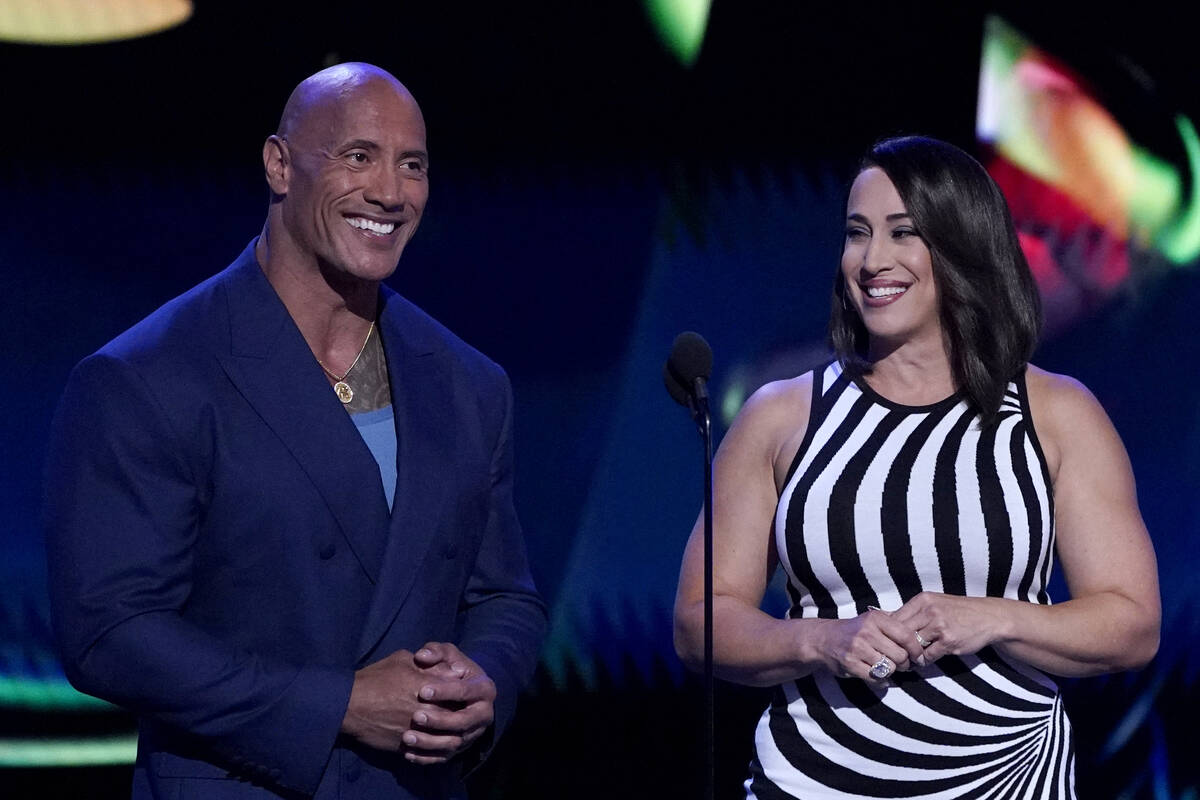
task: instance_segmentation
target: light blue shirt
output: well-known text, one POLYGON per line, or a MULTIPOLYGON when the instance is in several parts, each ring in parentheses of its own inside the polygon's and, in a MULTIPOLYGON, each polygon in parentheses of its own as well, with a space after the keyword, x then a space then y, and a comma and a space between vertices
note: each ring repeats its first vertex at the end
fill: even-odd
POLYGON ((351 418, 378 464, 380 475, 390 512, 393 505, 397 475, 396 459, 397 451, 397 443, 392 406, 390 405, 373 411, 352 414, 351 418))

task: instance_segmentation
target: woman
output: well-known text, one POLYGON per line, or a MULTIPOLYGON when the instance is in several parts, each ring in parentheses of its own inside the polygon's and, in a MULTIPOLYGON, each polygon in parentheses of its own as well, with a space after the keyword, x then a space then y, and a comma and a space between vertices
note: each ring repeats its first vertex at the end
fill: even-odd
MULTIPOLYGON (((1044 673, 1076 677, 1142 667, 1157 650, 1160 613, 1154 554, 1138 509, 1128 457, 1107 416, 1087 390, 1074 380, 1027 366, 1041 322, 1037 292, 1000 192, 980 165, 954 146, 918 136, 884 141, 872 148, 850 190, 841 266, 835 280, 830 330, 837 361, 799 377, 766 385, 748 401, 725 437, 714 466, 714 658, 718 676, 744 684, 780 686, 759 724, 747 795, 762 798, 939 797, 1074 797, 1073 750, 1057 687, 1044 673), (791 610, 782 621, 758 610, 766 585, 778 563, 786 569, 791 610), (1051 607, 1046 588, 1055 551, 1072 599, 1051 607)), ((693 667, 702 660, 702 535, 698 521, 684 555, 675 613, 677 652, 693 667)))

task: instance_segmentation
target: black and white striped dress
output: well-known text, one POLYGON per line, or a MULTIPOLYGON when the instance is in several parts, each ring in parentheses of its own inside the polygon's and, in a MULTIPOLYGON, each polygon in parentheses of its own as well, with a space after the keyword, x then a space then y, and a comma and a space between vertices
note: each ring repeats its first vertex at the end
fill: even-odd
MULTIPOLYGON (((1046 589, 1053 558, 1053 502, 1045 460, 1030 422, 1023 374, 1009 384, 998 425, 984 432, 960 396, 921 408, 894 404, 854 380, 836 363, 815 372, 811 420, 780 497, 775 520, 776 545, 787 576, 792 618, 849 618, 865 612, 870 605, 893 611, 922 590, 970 596, 997 596, 1048 605, 1046 589)), ((887 686, 872 686, 857 678, 841 679, 823 670, 779 687, 759 723, 747 795, 758 798, 1074 798, 1074 760, 1070 728, 1055 683, 1039 671, 987 648, 970 657, 944 656, 931 666, 896 674, 887 686)))

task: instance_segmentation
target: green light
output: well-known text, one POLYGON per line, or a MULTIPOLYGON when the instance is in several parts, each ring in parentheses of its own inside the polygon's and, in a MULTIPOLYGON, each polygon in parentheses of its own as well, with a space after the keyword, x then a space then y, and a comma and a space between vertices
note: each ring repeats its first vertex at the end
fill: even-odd
POLYGON ((1165 230, 1172 221, 1180 204, 1181 187, 1179 171, 1172 165, 1135 144, 1131 149, 1135 179, 1129 199, 1129 216, 1140 244, 1147 246, 1153 241, 1160 241, 1164 235, 1168 235, 1165 230))
POLYGON ((137 738, 135 734, 89 739, 0 739, 0 767, 48 767, 114 765, 132 764, 136 758, 137 738))
POLYGON ((1176 118, 1176 125, 1183 142, 1187 157, 1191 181, 1191 189, 1186 208, 1180 212, 1169 229, 1165 231, 1159 241, 1160 246, 1167 257, 1176 264, 1185 264, 1200 256, 1200 139, 1193 124, 1187 117, 1181 115, 1176 118))
POLYGON ((731 381, 728 387, 722 395, 720 401, 720 418, 725 426, 729 427, 747 399, 747 391, 743 381, 739 379, 731 381))
POLYGON ((698 57, 705 33, 711 7, 711 0, 646 0, 646 9, 663 43, 684 66, 689 67, 693 65, 698 57))
POLYGON ((46 679, 42 680, 4 676, 0 678, 0 708, 18 708, 38 710, 108 711, 115 707, 100 699, 79 692, 61 679, 46 679))

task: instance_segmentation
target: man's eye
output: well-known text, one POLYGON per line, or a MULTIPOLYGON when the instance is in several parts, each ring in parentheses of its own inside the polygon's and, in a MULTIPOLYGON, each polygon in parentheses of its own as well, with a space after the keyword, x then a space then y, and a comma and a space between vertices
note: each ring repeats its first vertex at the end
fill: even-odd
POLYGON ((352 162, 361 164, 368 162, 368 156, 362 152, 353 152, 348 155, 348 157, 352 162))
POLYGON ((417 172, 423 172, 425 168, 424 164, 422 162, 415 160, 402 162, 402 168, 406 170, 417 172))

